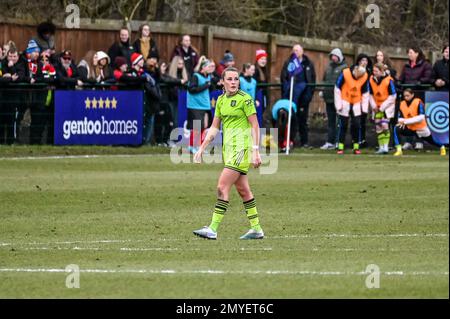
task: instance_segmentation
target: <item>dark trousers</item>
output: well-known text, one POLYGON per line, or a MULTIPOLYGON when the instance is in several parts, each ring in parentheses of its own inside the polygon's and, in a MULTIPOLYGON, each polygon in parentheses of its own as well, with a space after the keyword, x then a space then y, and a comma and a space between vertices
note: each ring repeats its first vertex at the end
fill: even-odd
POLYGON ((364 143, 365 145, 366 139, 366 131, 367 115, 368 117, 367 113, 362 112, 361 116, 360 117, 360 124, 361 128, 360 133, 361 134, 360 139, 360 143, 364 143))
POLYGON ((406 127, 402 128, 395 126, 394 129, 394 142, 396 146, 400 145, 401 143, 401 138, 402 136, 411 137, 416 137, 417 139, 421 139, 427 142, 432 145, 439 147, 443 146, 442 145, 438 143, 436 143, 432 137, 432 135, 430 135, 426 137, 419 137, 416 132, 416 131, 411 130, 406 127))
POLYGON ((354 116, 353 112, 350 112, 350 116, 346 117, 339 115, 338 118, 339 123, 338 138, 339 143, 345 144, 345 139, 348 126, 350 120, 351 128, 352 143, 357 143, 359 144, 361 140, 361 135, 360 116, 354 116))
POLYGON ((337 126, 337 115, 334 103, 326 103, 326 109, 328 124, 328 137, 327 142, 332 144, 336 144, 337 126))
POLYGON ((15 124, 15 119, 16 109, 10 105, 6 103, 2 103, 0 107, 0 144, 7 144, 9 145, 14 143, 14 138, 15 130, 14 132, 15 124))
POLYGON ((30 109, 31 120, 30 133, 30 144, 41 144, 42 140, 43 132, 47 126, 47 135, 44 144, 53 144, 54 138, 54 121, 53 119, 54 115, 53 106, 48 106, 40 105, 38 106, 32 106, 30 109))
POLYGON ((308 139, 309 141, 308 134, 308 125, 309 107, 309 103, 305 103, 304 105, 300 105, 297 112, 297 119, 298 129, 300 137, 300 144, 303 145, 308 144, 308 139))

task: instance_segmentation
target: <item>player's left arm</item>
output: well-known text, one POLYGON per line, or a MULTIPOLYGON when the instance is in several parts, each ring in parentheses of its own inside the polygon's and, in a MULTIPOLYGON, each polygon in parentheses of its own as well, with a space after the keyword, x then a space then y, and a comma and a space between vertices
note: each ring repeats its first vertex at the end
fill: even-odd
POLYGON ((260 130, 258 121, 257 116, 256 114, 251 114, 253 115, 248 116, 248 120, 251 126, 252 142, 253 140, 252 149, 252 163, 254 167, 254 168, 258 168, 261 164, 261 157, 259 151, 259 146, 260 130))

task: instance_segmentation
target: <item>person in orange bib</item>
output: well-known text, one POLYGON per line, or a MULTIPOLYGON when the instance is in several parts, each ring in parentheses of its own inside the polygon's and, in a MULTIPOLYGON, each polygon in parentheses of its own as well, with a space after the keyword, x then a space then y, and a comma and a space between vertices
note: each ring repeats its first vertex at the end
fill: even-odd
POLYGON ((401 136, 415 136, 433 145, 440 147, 440 154, 444 156, 446 155, 446 150, 445 146, 435 142, 427 125, 425 117, 425 106, 420 98, 415 97, 414 93, 410 88, 406 88, 403 93, 404 100, 400 104, 398 124, 394 128, 394 138, 396 149, 394 156, 402 156, 401 136))
POLYGON ((373 74, 370 78, 370 96, 369 103, 371 107, 374 120, 375 120, 375 127, 378 139, 379 148, 376 154, 388 154, 388 150, 390 138, 390 129, 389 124, 392 118, 394 118, 395 112, 396 91, 394 81, 391 76, 387 75, 386 72, 388 69, 387 65, 380 63, 376 63, 373 67, 373 74))
POLYGON ((361 136, 361 124, 360 120, 362 112, 368 113, 369 97, 369 86, 368 75, 365 68, 361 66, 355 65, 351 67, 344 69, 335 84, 334 93, 335 106, 339 120, 338 141, 339 141, 337 154, 344 154, 344 148, 345 138, 349 120, 351 121, 351 131, 354 154, 361 154, 360 148, 361 136))

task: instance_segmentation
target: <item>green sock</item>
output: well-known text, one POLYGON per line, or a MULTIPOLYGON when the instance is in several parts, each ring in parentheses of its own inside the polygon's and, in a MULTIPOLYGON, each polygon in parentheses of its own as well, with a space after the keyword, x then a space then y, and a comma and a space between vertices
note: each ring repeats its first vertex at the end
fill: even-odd
POLYGON ((344 150, 344 143, 339 143, 338 146, 338 150, 344 150))
POLYGON ((359 150, 359 143, 353 143, 353 150, 359 150))
POLYGON ((255 199, 254 198, 250 200, 243 203, 246 211, 247 216, 250 222, 251 228, 258 232, 262 230, 262 229, 259 223, 258 213, 257 211, 255 199))
POLYGON ((211 223, 209 227, 216 233, 220 223, 221 222, 228 207, 229 203, 228 201, 217 199, 211 223))

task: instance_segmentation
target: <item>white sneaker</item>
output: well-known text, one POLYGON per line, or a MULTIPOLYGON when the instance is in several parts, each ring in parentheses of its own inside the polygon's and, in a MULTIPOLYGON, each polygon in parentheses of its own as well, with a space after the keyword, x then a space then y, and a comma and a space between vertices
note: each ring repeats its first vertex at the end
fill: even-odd
POLYGON ((263 239, 264 237, 264 233, 262 230, 260 231, 259 232, 253 229, 250 229, 247 233, 241 236, 240 239, 246 240, 249 239, 263 239))
POLYGON ((208 239, 216 240, 217 238, 217 233, 213 231, 210 227, 206 226, 204 226, 204 227, 198 230, 193 231, 194 234, 200 237, 208 239))
POLYGON ((328 150, 335 149, 335 145, 331 143, 327 142, 322 146, 319 148, 323 150, 328 150))
POLYGON ((422 142, 417 142, 415 145, 414 149, 417 150, 423 150, 424 147, 422 142))
POLYGON ((411 150, 413 149, 413 145, 411 143, 407 142, 403 144, 402 149, 403 150, 411 150))

